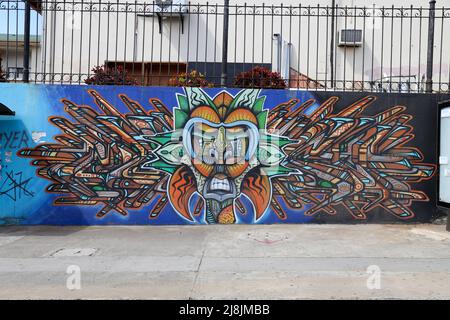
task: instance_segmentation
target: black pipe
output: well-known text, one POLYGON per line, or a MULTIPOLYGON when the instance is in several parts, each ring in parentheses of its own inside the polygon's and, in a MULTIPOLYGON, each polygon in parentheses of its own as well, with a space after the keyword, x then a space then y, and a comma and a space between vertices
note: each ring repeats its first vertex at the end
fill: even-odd
POLYGON ((228 54, 228 44, 229 22, 229 0, 225 0, 224 3, 224 12, 223 33, 222 55, 221 86, 225 87, 227 83, 227 76, 228 54))
POLYGON ((332 0, 331 21, 331 30, 330 51, 330 63, 331 73, 330 77, 332 89, 333 88, 335 87, 334 80, 334 60, 335 40, 335 0, 332 0))
POLYGON ((30 51, 30 15, 31 9, 29 0, 25 0, 24 24, 24 52, 23 69, 24 67, 23 76, 23 82, 28 83, 29 81, 29 73, 30 51))
POLYGON ((433 87, 433 66, 434 44, 434 40, 435 18, 435 5, 437 1, 433 0, 429 2, 430 6, 429 10, 428 37, 427 63, 426 86, 426 93, 432 93, 433 87))

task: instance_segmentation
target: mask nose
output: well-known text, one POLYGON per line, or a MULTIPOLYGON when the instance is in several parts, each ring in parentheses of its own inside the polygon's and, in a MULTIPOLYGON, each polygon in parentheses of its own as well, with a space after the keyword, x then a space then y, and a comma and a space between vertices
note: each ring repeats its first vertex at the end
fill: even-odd
POLYGON ((222 164, 216 164, 214 168, 215 169, 214 172, 215 175, 221 175, 226 176, 224 175, 225 171, 225 166, 222 164))
POLYGON ((220 126, 216 141, 215 142, 216 160, 216 164, 221 165, 225 163, 226 140, 225 133, 225 128, 220 126))

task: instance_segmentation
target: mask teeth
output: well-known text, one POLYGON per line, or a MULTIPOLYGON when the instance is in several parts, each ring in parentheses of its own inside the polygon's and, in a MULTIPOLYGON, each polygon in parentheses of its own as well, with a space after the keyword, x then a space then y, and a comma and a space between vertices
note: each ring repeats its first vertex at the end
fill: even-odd
POLYGON ((211 189, 213 190, 217 190, 230 191, 230 184, 228 180, 226 179, 220 180, 222 179, 213 178, 213 179, 211 182, 211 189))

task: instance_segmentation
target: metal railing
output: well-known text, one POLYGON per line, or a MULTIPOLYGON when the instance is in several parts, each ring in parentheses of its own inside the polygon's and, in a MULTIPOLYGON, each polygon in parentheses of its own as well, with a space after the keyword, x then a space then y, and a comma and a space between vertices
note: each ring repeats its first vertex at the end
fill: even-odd
POLYGON ((450 92, 450 31, 450 8, 436 7, 433 0, 428 7, 351 7, 315 5, 265 4, 192 3, 161 5, 161 1, 152 2, 130 1, 68 1, 36 0, 30 1, 0 0, 0 57, 2 61, 3 81, 63 84, 111 84, 160 85, 244 86, 322 90, 373 91, 378 92, 450 92))

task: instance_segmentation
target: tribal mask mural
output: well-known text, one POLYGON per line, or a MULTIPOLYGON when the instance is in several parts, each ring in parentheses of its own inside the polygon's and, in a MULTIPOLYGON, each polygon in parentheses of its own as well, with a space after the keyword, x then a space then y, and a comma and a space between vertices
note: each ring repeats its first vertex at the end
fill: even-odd
POLYGON ((126 216, 132 211, 148 206, 151 219, 156 219, 166 206, 172 206, 185 221, 194 222, 202 214, 205 223, 238 223, 240 215, 252 214, 255 223, 268 214, 275 214, 283 221, 291 212, 300 211, 308 217, 320 214, 335 215, 338 208, 342 208, 356 219, 364 220, 374 208, 380 208, 400 219, 409 219, 415 216, 410 207, 413 201, 429 201, 426 193, 413 189, 413 184, 431 178, 435 171, 435 165, 424 163, 420 150, 406 145, 414 138, 413 128, 408 124, 412 117, 404 112, 405 107, 395 106, 371 117, 361 115, 376 99, 371 95, 337 112, 333 112, 338 98, 332 97, 317 107, 313 113, 307 115, 306 111, 315 103, 313 99, 301 102, 295 98, 270 109, 265 107, 265 99, 260 90, 243 90, 234 95, 223 91, 212 97, 200 88, 186 88, 183 94, 177 94, 178 106, 171 111, 157 98, 150 98, 151 109, 147 110, 137 101, 120 94, 120 100, 131 112, 122 113, 95 90, 88 91, 101 111, 63 99, 65 110, 75 121, 60 117, 50 117, 50 121, 63 132, 55 137, 56 143, 47 143, 18 151, 18 156, 34 158, 32 164, 38 167, 37 174, 53 182, 46 191, 60 195, 53 204, 66 206, 81 205, 90 206, 103 205, 97 214, 98 219, 115 212, 126 216))

